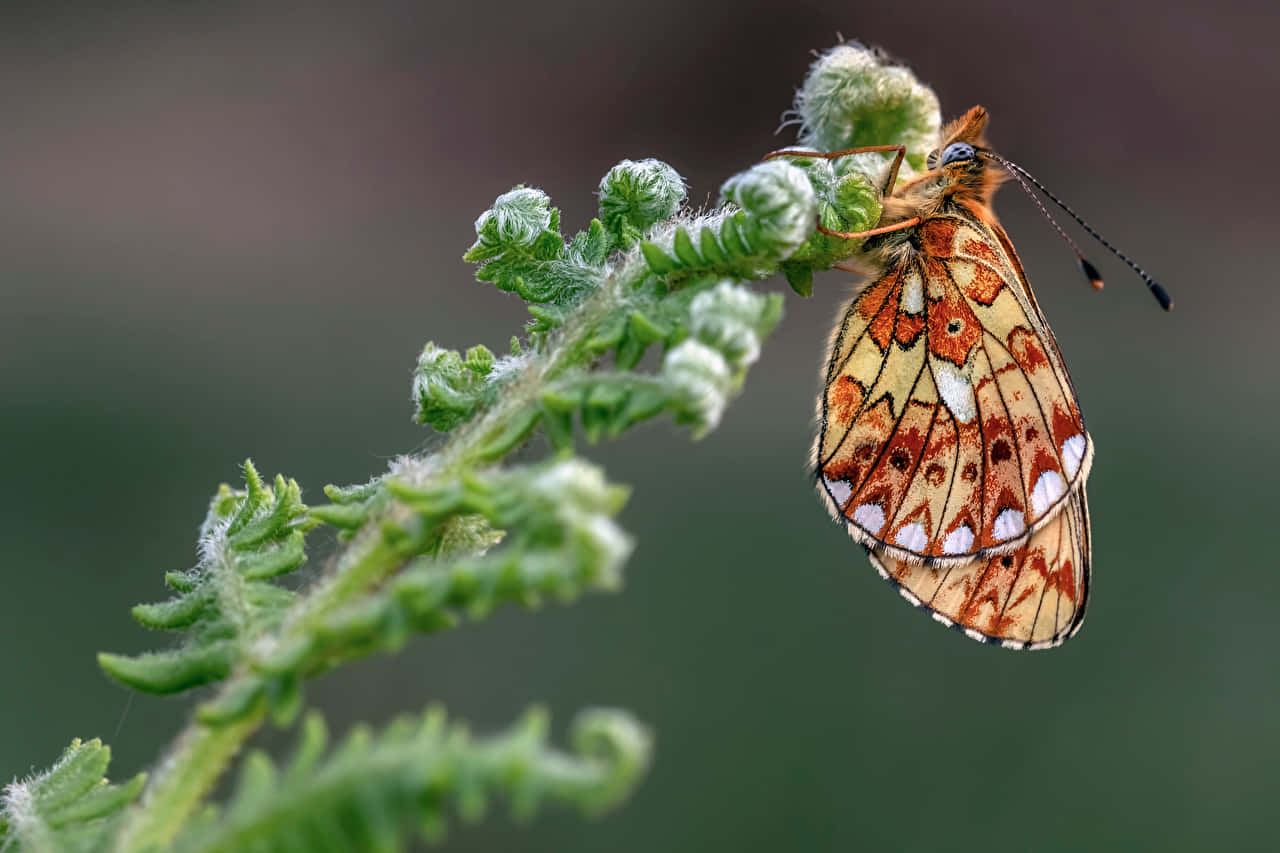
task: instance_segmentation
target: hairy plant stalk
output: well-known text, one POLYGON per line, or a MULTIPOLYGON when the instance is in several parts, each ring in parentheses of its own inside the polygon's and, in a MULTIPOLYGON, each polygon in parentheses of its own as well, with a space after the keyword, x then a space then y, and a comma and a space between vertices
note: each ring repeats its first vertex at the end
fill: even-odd
POLYGON ((159 767, 139 809, 117 838, 114 849, 118 851, 135 851, 164 848, 169 845, 217 781, 230 761, 240 752, 245 740, 259 728, 265 716, 264 709, 259 709, 233 724, 213 727, 195 723, 189 726, 180 734, 169 755, 159 767))
MULTIPOLYGON (((421 486, 452 472, 491 435, 544 391, 567 357, 579 347, 601 317, 617 306, 622 295, 649 274, 637 247, 631 250, 549 341, 544 351, 533 356, 508 387, 498 402, 453 435, 440 450, 401 458, 399 473, 408 483, 421 486)), ((196 717, 177 736, 167 758, 162 761, 149 790, 156 792, 141 803, 115 847, 120 852, 169 843, 242 747, 267 718, 261 709, 233 726, 209 726, 196 717)), ((363 528, 359 536, 332 557, 333 571, 295 606, 296 619, 285 625, 277 642, 286 646, 296 633, 306 633, 308 623, 396 573, 407 562, 381 539, 380 522, 403 523, 412 515, 406 506, 395 502, 363 528)), ((226 681, 210 704, 216 705, 240 694, 246 688, 246 673, 239 673, 226 681)))

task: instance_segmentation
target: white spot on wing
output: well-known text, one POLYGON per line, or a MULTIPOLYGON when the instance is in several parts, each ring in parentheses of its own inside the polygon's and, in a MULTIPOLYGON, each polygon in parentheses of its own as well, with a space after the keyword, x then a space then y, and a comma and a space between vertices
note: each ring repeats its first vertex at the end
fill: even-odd
POLYGON ((922 311, 924 307, 923 296, 923 283, 920 273, 917 269, 912 269, 906 275, 903 282, 903 290, 901 300, 901 309, 908 314, 916 314, 922 311))
POLYGON ((1083 435, 1077 434, 1065 440, 1062 446, 1062 453, 1064 468, 1069 478, 1074 478, 1079 469, 1086 450, 1086 443, 1083 435))
POLYGON ((848 481, 842 480, 834 480, 824 477, 824 483, 829 493, 838 506, 842 507, 851 495, 852 491, 852 486, 848 481))
POLYGON ((986 636, 974 629, 967 628, 963 631, 968 637, 976 641, 982 642, 986 642, 986 636))
POLYGON ((937 611, 931 613, 932 618, 945 626, 950 627, 954 624, 952 620, 937 611))
POLYGON ((878 504, 861 504, 855 510, 852 517, 855 522, 870 532, 877 533, 884 527, 885 517, 883 509, 878 504))
POLYGON ((956 284, 960 288, 962 292, 968 292, 975 276, 976 268, 972 262, 958 261, 952 261, 948 266, 948 270, 956 284))
POLYGON ((974 540, 974 534, 968 525, 962 525, 947 535, 943 543, 942 549, 944 554, 960 554, 969 553, 974 540))
POLYGON ((1022 512, 1014 509, 1006 509, 997 516, 993 525, 992 532, 993 538, 997 541, 1003 541, 1019 535, 1025 530, 1025 525, 1022 512))
POLYGON ((1066 492, 1066 484, 1060 475, 1055 471, 1046 471, 1038 478, 1031 495, 1031 502, 1033 510, 1037 517, 1042 515, 1066 492))
POLYGON ((931 362, 938 390, 949 409, 959 422, 968 423, 976 417, 976 403, 973 388, 968 377, 953 365, 943 360, 936 359, 931 362))
POLYGON ((921 523, 911 523, 902 527, 896 535, 895 540, 896 544, 908 550, 915 552, 922 552, 928 542, 928 535, 921 523))

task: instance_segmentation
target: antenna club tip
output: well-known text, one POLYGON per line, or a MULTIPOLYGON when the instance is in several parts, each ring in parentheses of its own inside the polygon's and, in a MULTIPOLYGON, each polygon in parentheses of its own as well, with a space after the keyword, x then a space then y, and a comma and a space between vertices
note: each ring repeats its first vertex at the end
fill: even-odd
POLYGON ((1153 294, 1160 305, 1166 312, 1172 311, 1174 303, 1170 295, 1161 285, 1153 282, 1151 289, 1153 294))
POLYGON ((1083 273, 1095 290, 1103 290, 1104 284, 1101 275, 1094 265, 1087 259, 1082 256, 1078 256, 1079 264, 1083 273))

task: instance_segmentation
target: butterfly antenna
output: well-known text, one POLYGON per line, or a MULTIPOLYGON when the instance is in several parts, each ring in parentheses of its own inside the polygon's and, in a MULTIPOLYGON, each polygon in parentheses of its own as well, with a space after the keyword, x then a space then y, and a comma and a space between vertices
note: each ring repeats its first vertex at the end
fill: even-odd
POLYGON ((1042 213, 1073 250, 1083 272, 1095 289, 1102 289, 1103 282, 1097 269, 1083 254, 1077 245, 1054 219, 1032 189, 1032 185, 1076 221, 1087 233, 1131 268, 1144 282, 1156 300, 1166 312, 1173 308, 1173 301, 1165 289, 1131 259, 1108 241, 1068 205, 1049 190, 1031 174, 1015 163, 993 152, 985 152, 991 157, 1001 163, 1033 200, 1042 213))

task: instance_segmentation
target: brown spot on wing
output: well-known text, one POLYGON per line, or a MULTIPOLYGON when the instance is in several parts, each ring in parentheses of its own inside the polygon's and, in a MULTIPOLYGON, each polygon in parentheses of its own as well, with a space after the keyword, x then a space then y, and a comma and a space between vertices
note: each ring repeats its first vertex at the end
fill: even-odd
POLYGON ((1028 373, 1032 373, 1043 367, 1050 367, 1050 363, 1035 333, 1023 326, 1017 326, 1009 334, 1006 342, 1009 352, 1020 367, 1028 373))
MULTIPOLYGON (((935 400, 933 419, 924 449, 914 463, 909 485, 899 504, 898 512, 892 519, 886 539, 895 543, 897 535, 907 524, 920 524, 926 535, 924 543, 911 549, 921 556, 927 556, 937 532, 937 526, 945 507, 955 457, 957 438, 954 423, 946 408, 935 400)), ((919 538, 913 533, 909 541, 914 543, 919 538)))
POLYGON ((1072 436, 1082 434, 1083 430, 1078 413, 1072 413, 1067 411, 1064 406, 1059 403, 1054 404, 1052 416, 1053 423, 1052 428, 1056 447, 1060 449, 1065 441, 1072 436))
POLYGON ((866 390, 864 386, 852 376, 846 374, 841 376, 829 386, 827 391, 828 399, 827 418, 846 425, 853 420, 860 407, 865 396, 866 390))
POLYGON ((964 240, 960 248, 961 253, 994 264, 1002 264, 1003 260, 998 252, 989 244, 984 241, 972 237, 964 240))
POLYGON ((982 548, 991 547, 1005 540, 996 539, 993 532, 994 524, 1000 513, 1012 508, 1025 516, 1026 500, 1018 456, 1013 450, 1017 445, 1013 425, 985 353, 978 352, 979 368, 977 372, 981 377, 977 382, 976 399, 989 462, 982 474, 982 482, 984 526, 976 544, 982 548))
POLYGON ((898 343, 904 346, 909 346, 917 340, 925 325, 925 316, 921 314, 912 315, 900 312, 897 319, 894 336, 898 343))
POLYGON ((963 264, 973 269, 966 269, 963 276, 956 274, 955 279, 962 282, 961 289, 967 297, 983 305, 991 305, 1005 286, 1005 281, 995 270, 985 264, 966 261, 952 262, 953 269, 956 265, 963 264))
POLYGON ((869 322, 878 312, 887 300, 899 281, 899 274, 896 270, 891 272, 869 286, 858 295, 854 307, 860 318, 865 322, 869 322))
POLYGON ((921 457, 936 407, 912 399, 893 434, 883 455, 849 504, 851 508, 867 503, 878 503, 884 511, 886 521, 893 519, 899 510, 917 461, 921 457))
POLYGON ((855 493, 870 472, 873 464, 890 435, 895 421, 891 396, 886 394, 881 396, 876 402, 859 413, 856 421, 832 456, 823 467, 823 475, 830 480, 847 480, 855 493))
POLYGON ((962 368, 982 335, 982 327, 973 311, 969 307, 956 287, 948 283, 941 299, 929 301, 926 308, 928 316, 928 350, 935 356, 962 368))
POLYGON ((1003 557, 992 557, 984 561, 984 569, 972 594, 959 614, 957 621, 961 624, 994 636, 1001 636, 1000 617, 1020 570, 1022 561, 1025 557, 1025 548, 1003 557))
POLYGON ((1077 593, 1075 583, 1075 569, 1071 559, 1063 559, 1057 569, 1049 575, 1047 582, 1047 589, 1057 589, 1069 600, 1075 602, 1077 593))
POLYGON ((894 330, 900 299, 900 282, 895 280, 895 286, 888 299, 884 303, 871 321, 869 326, 868 333, 882 352, 887 351, 894 330))
POLYGON ((942 547, 947 536, 962 526, 967 526, 975 538, 973 550, 977 549, 982 530, 983 513, 981 465, 984 451, 978 422, 972 421, 968 423, 954 422, 956 433, 956 463, 958 476, 953 477, 949 483, 945 509, 939 516, 939 526, 930 547, 929 554, 954 558, 955 554, 944 554, 942 547))
POLYGON ((954 239, 958 224, 956 220, 945 217, 929 218, 918 227, 923 249, 927 254, 933 257, 951 257, 954 253, 954 239))

